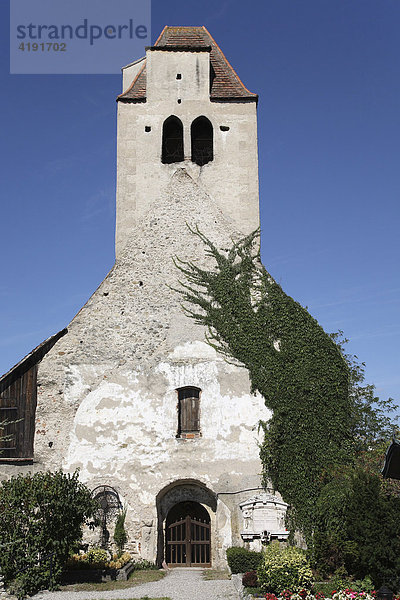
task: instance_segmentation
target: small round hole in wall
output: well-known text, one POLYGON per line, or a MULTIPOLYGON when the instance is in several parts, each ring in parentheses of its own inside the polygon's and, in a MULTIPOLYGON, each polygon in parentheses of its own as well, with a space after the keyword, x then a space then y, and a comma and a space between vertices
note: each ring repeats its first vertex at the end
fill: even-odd
POLYGON ((180 99, 177 100, 178 104, 179 104, 183 101, 180 99))
POLYGON ((221 131, 229 131, 230 127, 229 129, 229 126, 225 126, 221 125, 220 128, 221 131))
POLYGON ((150 132, 151 130, 151 126, 145 126, 145 132, 150 132))
POLYGON ((181 80, 182 78, 182 77, 181 73, 177 73, 176 78, 177 80, 181 80))

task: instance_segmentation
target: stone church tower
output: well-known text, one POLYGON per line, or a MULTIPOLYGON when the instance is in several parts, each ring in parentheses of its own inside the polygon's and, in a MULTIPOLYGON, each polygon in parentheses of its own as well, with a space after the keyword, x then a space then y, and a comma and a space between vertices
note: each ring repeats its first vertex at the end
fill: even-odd
POLYGON ((165 27, 154 46, 146 49, 146 57, 123 68, 123 93, 118 96, 118 137, 116 263, 103 282, 65 330, 46 341, 0 379, 0 408, 4 415, 22 416, 24 425, 15 425, 15 440, 2 450, 1 476, 27 471, 59 468, 72 472, 79 467, 81 479, 107 502, 116 499, 127 507, 128 547, 140 557, 174 565, 224 565, 226 547, 253 541, 267 534, 285 538, 282 520, 286 504, 261 491, 257 422, 270 418, 262 397, 251 395, 247 370, 228 363, 205 343, 205 330, 183 314, 179 295, 171 289, 178 284, 179 274, 173 262, 174 257, 207 265, 202 242, 190 233, 187 224, 197 227, 219 247, 225 247, 259 227, 256 95, 245 87, 205 27, 165 27), (251 519, 257 508, 264 518, 251 519))

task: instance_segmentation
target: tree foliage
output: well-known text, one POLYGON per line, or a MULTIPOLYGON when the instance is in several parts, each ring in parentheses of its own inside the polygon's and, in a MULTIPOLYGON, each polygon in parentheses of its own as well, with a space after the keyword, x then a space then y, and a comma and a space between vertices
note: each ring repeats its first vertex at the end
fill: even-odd
POLYGON ((376 588, 385 583, 391 586, 395 590, 399 589, 400 555, 400 498, 386 492, 378 475, 367 472, 361 467, 343 469, 335 475, 322 491, 317 503, 317 525, 314 538, 315 558, 320 574, 325 576, 343 568, 359 580, 370 575, 376 588))
POLYGON ((0 538, 1 542, 0 569, 7 584, 16 579, 17 591, 31 594, 44 587, 52 586, 58 580, 71 549, 81 540, 83 523, 90 523, 98 504, 92 499, 90 490, 78 481, 78 471, 71 475, 58 471, 17 476, 2 482, 0 489, 0 538), (50 581, 50 564, 52 568, 52 581, 50 581))
POLYGON ((377 448, 387 444, 397 426, 397 417, 391 416, 398 408, 392 398, 385 400, 376 396, 374 385, 365 383, 365 363, 359 361, 357 356, 348 355, 345 348, 348 340, 342 336, 344 332, 340 331, 329 335, 337 345, 348 365, 350 378, 349 393, 349 399, 352 409, 352 433, 355 446, 354 451, 357 456, 363 452, 370 451, 372 447, 377 448))

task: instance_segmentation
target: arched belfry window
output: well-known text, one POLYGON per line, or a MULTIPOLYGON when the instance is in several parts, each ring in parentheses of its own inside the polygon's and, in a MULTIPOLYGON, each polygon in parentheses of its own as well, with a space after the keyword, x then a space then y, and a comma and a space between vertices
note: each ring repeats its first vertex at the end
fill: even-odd
POLYGON ((200 389, 196 387, 184 387, 177 390, 178 396, 178 428, 177 437, 188 439, 196 438, 200 436, 200 389))
POLYGON ((209 119, 204 116, 200 116, 194 120, 191 126, 191 161, 201 166, 213 160, 213 128, 209 119))
POLYGON ((162 146, 162 163, 168 164, 176 162, 180 162, 184 160, 183 137, 183 125, 180 119, 175 116, 170 116, 165 120, 163 125, 162 146))

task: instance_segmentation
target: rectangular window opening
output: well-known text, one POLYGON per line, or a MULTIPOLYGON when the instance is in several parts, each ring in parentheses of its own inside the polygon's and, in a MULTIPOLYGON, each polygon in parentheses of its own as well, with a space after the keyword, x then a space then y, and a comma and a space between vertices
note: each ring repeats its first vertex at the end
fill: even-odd
POLYGON ((186 439, 193 439, 201 436, 200 427, 200 389, 196 387, 186 387, 177 389, 178 395, 178 427, 177 438, 186 439))

